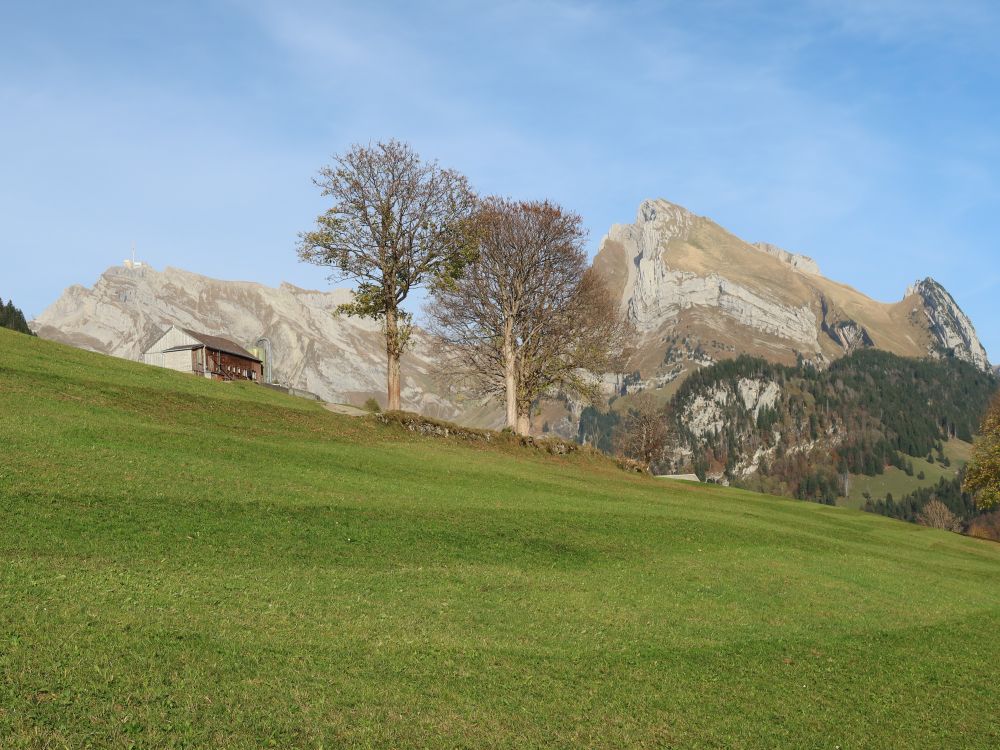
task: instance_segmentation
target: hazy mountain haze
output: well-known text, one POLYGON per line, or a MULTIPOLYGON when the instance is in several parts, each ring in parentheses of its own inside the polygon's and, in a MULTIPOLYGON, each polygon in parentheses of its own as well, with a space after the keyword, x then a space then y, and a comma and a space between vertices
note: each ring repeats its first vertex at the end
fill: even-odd
POLYGON ((466 172, 480 191, 556 200, 584 215, 594 252, 611 224, 631 221, 641 200, 661 196, 719 221, 740 236, 811 256, 827 274, 883 301, 896 301, 913 279, 932 276, 946 287, 974 322, 990 355, 1000 359, 999 265, 995 238, 1000 234, 999 57, 992 42, 1000 28, 1000 10, 991 2, 814 2, 802 3, 568 3, 377 3, 229 2, 141 4, 123 2, 4 4, 0 11, 0 211, 1 296, 13 298, 29 315, 38 314, 72 283, 90 284, 136 242, 141 259, 217 277, 326 288, 323 271, 298 264, 293 245, 324 205, 310 179, 318 167, 353 142, 393 136, 411 141, 420 153, 466 172))

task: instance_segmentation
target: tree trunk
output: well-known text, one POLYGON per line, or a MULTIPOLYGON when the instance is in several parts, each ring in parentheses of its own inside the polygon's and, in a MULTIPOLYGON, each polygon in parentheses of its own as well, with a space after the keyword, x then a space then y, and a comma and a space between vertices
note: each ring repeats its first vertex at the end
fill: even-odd
POLYGON ((503 351, 505 371, 506 411, 506 426, 517 433, 519 429, 519 424, 517 402, 517 389, 516 366, 513 339, 513 322, 509 319, 505 325, 503 351))
POLYGON ((527 436, 530 434, 530 426, 531 422, 530 417, 527 413, 521 412, 517 418, 517 426, 516 431, 518 435, 527 436))
POLYGON ((391 309, 386 312, 386 340, 387 362, 387 410, 392 411, 400 410, 401 406, 400 362, 399 352, 400 348, 398 324, 396 311, 391 309))

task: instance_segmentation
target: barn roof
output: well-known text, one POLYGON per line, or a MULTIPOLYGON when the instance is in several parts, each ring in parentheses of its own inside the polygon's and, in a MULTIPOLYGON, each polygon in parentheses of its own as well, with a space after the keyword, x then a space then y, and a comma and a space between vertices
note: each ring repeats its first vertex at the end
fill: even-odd
POLYGON ((198 332, 188 329, 182 327, 182 331, 200 342, 209 348, 226 353, 260 362, 261 360, 239 345, 227 339, 198 332))

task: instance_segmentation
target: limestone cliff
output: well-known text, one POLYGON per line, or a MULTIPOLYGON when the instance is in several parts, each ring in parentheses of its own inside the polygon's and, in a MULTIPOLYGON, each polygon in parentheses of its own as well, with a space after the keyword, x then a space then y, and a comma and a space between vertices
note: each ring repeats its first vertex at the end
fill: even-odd
POLYGON ((972 322, 959 307, 951 295, 938 283, 929 277, 916 283, 907 290, 907 297, 915 297, 919 299, 920 306, 932 335, 932 341, 935 351, 930 351, 932 355, 940 354, 951 355, 974 364, 981 369, 990 370, 990 364, 985 350, 978 338, 972 322))

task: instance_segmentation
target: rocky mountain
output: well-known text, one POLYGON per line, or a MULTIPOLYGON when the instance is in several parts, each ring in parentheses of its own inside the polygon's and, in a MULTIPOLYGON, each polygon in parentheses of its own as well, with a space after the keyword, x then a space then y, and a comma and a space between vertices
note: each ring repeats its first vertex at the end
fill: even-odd
POLYGON ((642 202, 634 224, 614 225, 602 242, 593 266, 603 275, 641 336, 630 388, 666 387, 673 391, 691 370, 746 354, 789 365, 801 360, 823 366, 853 351, 875 348, 910 357, 957 357, 986 372, 989 362, 972 324, 948 292, 930 278, 914 284, 900 302, 886 304, 870 299, 852 288, 823 277, 814 260, 765 243, 749 244, 710 220, 662 199, 642 202))
MULTIPOLYGON (((385 385, 384 339, 377 321, 335 315, 336 306, 351 299, 349 290, 312 291, 285 284, 275 288, 252 282, 221 281, 171 267, 160 272, 144 264, 128 264, 107 269, 92 287, 72 286, 32 323, 39 336, 111 355, 138 360, 145 348, 172 324, 228 338, 249 347, 261 336, 271 339, 274 376, 278 382, 313 392, 328 401, 361 405, 369 396, 384 401, 385 385)), ((415 331, 411 352, 403 358, 403 408, 450 420, 461 415, 468 421, 481 421, 475 404, 463 405, 433 376, 429 341, 421 331, 415 331)))
POLYGON ((930 277, 911 286, 906 293, 907 298, 919 299, 931 335, 938 352, 951 353, 958 358, 973 364, 978 368, 988 371, 991 367, 986 351, 978 339, 972 322, 960 308, 951 295, 939 284, 930 277))

